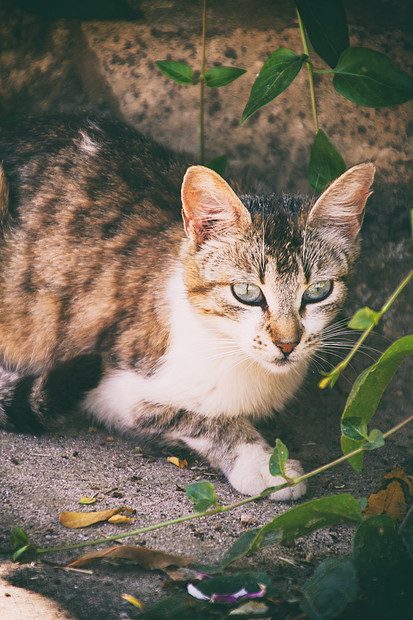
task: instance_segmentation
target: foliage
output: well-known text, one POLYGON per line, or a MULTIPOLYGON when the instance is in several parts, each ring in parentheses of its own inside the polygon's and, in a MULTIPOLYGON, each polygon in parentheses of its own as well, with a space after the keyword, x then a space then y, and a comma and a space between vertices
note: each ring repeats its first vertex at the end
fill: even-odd
MULTIPOLYGON (((413 78, 395 66, 390 58, 379 52, 368 48, 350 46, 348 26, 343 0, 294 0, 304 52, 300 53, 284 47, 275 50, 264 63, 253 85, 241 119, 242 124, 264 106, 270 103, 289 88, 305 65, 307 69, 314 124, 315 138, 311 151, 308 174, 308 180, 314 191, 318 192, 345 171, 346 165, 343 158, 331 142, 325 132, 319 128, 313 80, 313 74, 333 76, 332 84, 337 93, 357 105, 376 108, 403 104, 413 98, 413 78), (331 68, 327 69, 317 69, 310 55, 307 36, 316 54, 331 68)), ((205 163, 204 124, 204 85, 217 88, 228 85, 246 72, 241 68, 217 66, 205 71, 206 0, 203 0, 203 23, 201 65, 199 75, 186 63, 171 61, 157 61, 158 68, 171 79, 183 85, 200 84, 201 88, 200 108, 201 140, 201 163, 205 163)), ((222 164, 217 171, 223 172, 222 164)), ((215 169, 213 161, 210 166, 215 169)))

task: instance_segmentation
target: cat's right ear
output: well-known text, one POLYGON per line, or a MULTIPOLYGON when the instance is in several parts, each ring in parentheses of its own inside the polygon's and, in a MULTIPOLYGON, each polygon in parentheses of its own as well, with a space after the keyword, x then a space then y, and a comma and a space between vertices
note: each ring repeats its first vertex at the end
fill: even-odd
POLYGON ((190 166, 184 176, 181 193, 182 197, 182 214, 186 235, 199 246, 208 239, 236 232, 251 223, 250 214, 234 192, 222 177, 212 170, 203 166, 190 166))

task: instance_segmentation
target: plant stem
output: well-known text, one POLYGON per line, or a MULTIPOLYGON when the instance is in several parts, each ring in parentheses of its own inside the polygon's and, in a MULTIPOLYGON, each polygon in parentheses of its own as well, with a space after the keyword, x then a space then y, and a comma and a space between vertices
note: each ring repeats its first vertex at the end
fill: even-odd
POLYGON ((202 29, 201 52, 201 66, 199 82, 200 80, 200 153, 201 163, 205 165, 205 139, 204 116, 205 75, 206 33, 206 0, 203 0, 202 15, 202 29))
MULTIPOLYGON (((228 512, 234 509, 257 500, 264 498, 276 491, 308 479, 333 467, 364 451, 363 446, 329 463, 310 472, 283 484, 268 488, 259 494, 249 497, 229 505, 221 507, 217 507, 203 512, 187 515, 152 525, 131 532, 127 532, 109 537, 65 546, 50 548, 38 549, 34 550, 36 554, 71 550, 119 540, 128 537, 135 536, 169 526, 200 518, 208 517, 216 514, 228 512)), ((409 423, 413 421, 413 415, 400 423, 383 434, 385 439, 409 423)))
MULTIPOLYGON (((313 119, 315 134, 317 134, 319 129, 318 124, 317 111, 316 106, 314 86, 313 77, 313 67, 311 62, 306 62, 307 67, 310 92, 313 119)), ((300 30, 304 53, 309 57, 309 51, 307 41, 303 24, 298 10, 296 10, 300 30)))
MULTIPOLYGON (((333 375, 336 379, 343 369, 344 370, 355 354, 358 351, 362 344, 377 324, 372 322, 361 335, 348 355, 323 378, 319 383, 319 387, 323 388, 330 384, 329 380, 333 375)), ((382 317, 388 310, 398 296, 413 277, 413 269, 403 280, 377 313, 375 315, 378 322, 382 317)))

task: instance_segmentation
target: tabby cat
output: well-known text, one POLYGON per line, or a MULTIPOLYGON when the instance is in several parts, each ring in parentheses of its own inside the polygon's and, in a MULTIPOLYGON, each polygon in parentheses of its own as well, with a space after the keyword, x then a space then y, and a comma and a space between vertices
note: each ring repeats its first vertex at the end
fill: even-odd
MULTIPOLYGON (((213 466, 221 469, 238 492, 252 495, 285 480, 270 475, 268 465, 271 450, 253 425, 283 407, 302 381, 311 358, 322 342, 323 331, 343 303, 347 279, 358 250, 357 238, 375 170, 371 163, 355 166, 342 175, 315 202, 300 196, 246 194, 238 196, 218 174, 200 165, 187 168, 185 161, 124 125, 109 120, 51 119, 30 121, 0 131, 0 161, 4 163, 0 178, 0 357, 0 427, 37 432, 78 407, 110 427, 165 444, 182 443, 208 459, 213 466)), ((273 493, 273 499, 297 498, 306 491, 303 483, 273 493)), ((299 462, 290 460, 285 471, 293 478, 302 472, 299 462)))

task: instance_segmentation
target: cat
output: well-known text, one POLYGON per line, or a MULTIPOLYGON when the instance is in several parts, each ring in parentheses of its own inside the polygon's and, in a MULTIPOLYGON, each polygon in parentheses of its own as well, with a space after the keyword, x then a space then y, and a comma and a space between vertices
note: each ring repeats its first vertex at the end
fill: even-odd
MULTIPOLYGON (((237 194, 221 176, 204 166, 192 165, 118 121, 71 119, 26 120, 18 127, 3 128, 0 133, 0 202, 1 237, 0 242, 0 427, 37 433, 78 406, 106 426, 163 444, 183 444, 199 453, 223 473, 238 492, 251 496, 286 480, 269 472, 270 447, 254 426, 282 408, 301 384, 312 356, 323 341, 323 331, 344 302, 347 281, 359 248, 358 235, 374 175, 373 163, 355 165, 331 184, 316 201, 303 196, 237 194)), ((296 499, 306 491, 304 482, 275 491, 271 496, 275 500, 296 499)), ((301 463, 289 459, 285 472, 292 479, 302 474, 301 463)))

